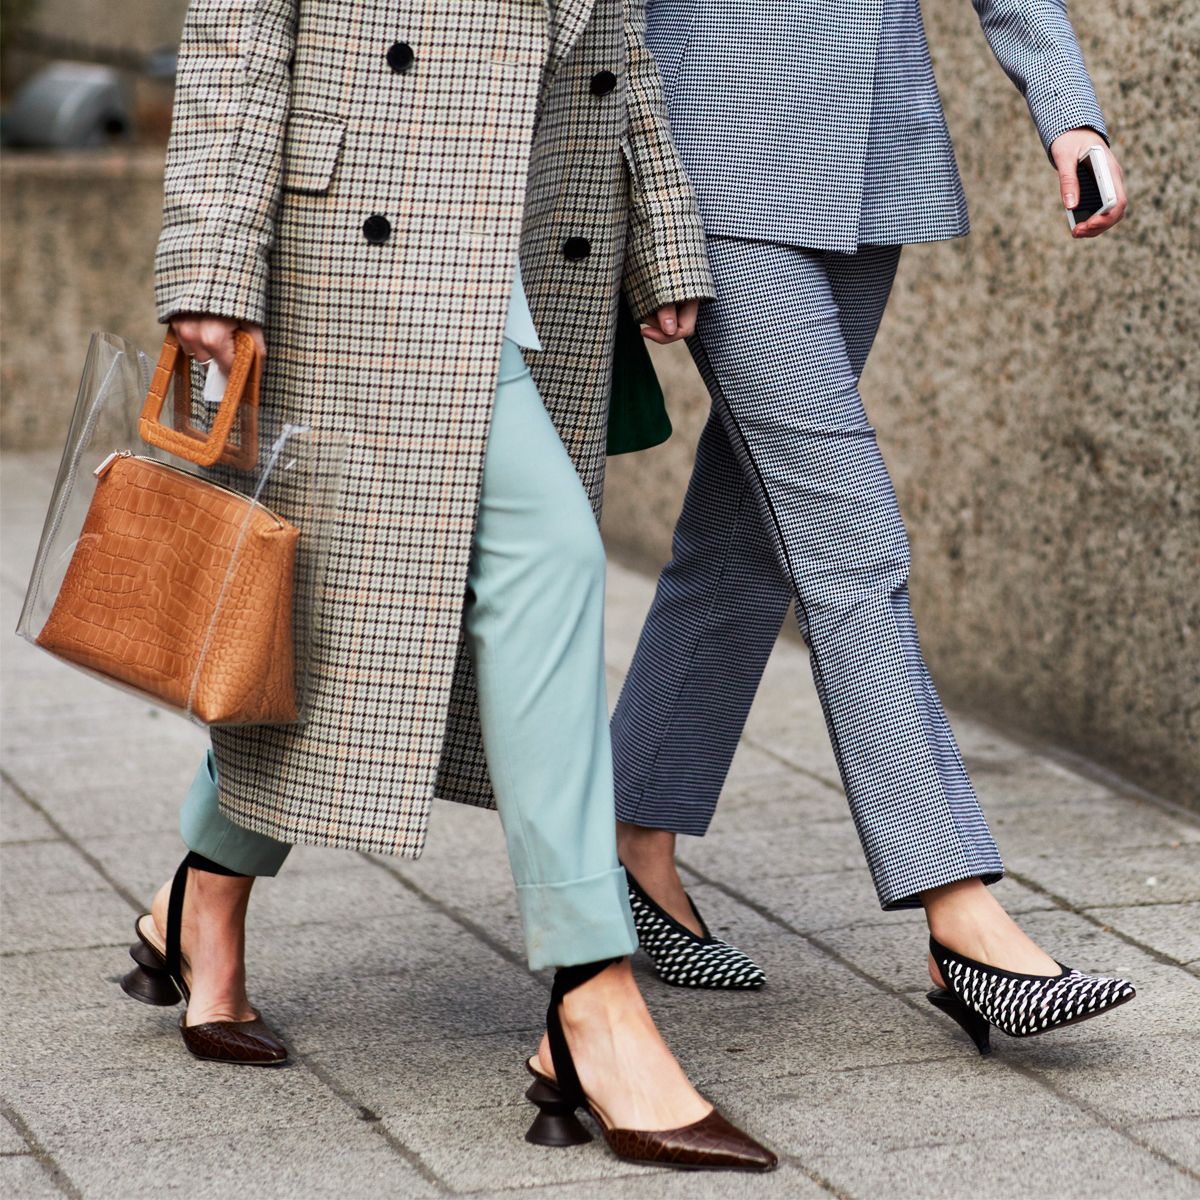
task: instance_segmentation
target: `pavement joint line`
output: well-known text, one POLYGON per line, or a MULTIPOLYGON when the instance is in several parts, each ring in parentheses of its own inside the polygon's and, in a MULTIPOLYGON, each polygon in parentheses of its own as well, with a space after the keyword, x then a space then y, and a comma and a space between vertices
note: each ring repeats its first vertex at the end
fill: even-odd
POLYGON ((457 924, 510 964, 517 966, 533 978, 543 983, 547 982, 548 971, 535 971, 530 968, 526 959, 513 951, 460 911, 431 895, 398 870, 371 853, 360 851, 359 856, 391 876, 412 894, 439 913, 457 924))
POLYGON ((840 796, 845 796, 844 790, 840 784, 832 781, 819 773, 800 766, 778 752, 748 736, 743 734, 739 741, 769 757, 792 770, 813 780, 840 796))
POLYGON ((116 949, 123 948, 129 945, 128 939, 115 943, 105 943, 82 946, 61 946, 24 950, 12 950, 0 952, 0 959, 14 959, 18 957, 28 957, 46 954, 73 953, 104 949, 116 949))
MULTIPOLYGON (((1193 841, 1183 842, 1179 841, 1174 843, 1160 840, 1149 842, 1124 845, 1117 848, 1116 855, 1121 857, 1137 852, 1148 850, 1160 850, 1192 848, 1200 844, 1193 841)), ((1038 857, 1056 861, 1050 853, 1039 852, 1038 857)), ((1106 849, 1103 853, 1109 856, 1113 856, 1113 849, 1106 849)), ((1126 797, 1112 797, 1124 801, 1126 797)))
MULTIPOLYGON (((805 941, 884 994, 892 996, 939 1026, 943 1024, 924 1006, 917 1003, 914 997, 900 991, 861 968, 819 938, 802 932, 776 914, 729 886, 707 876, 679 859, 679 864, 691 874, 772 923, 805 941)), ((1093 1106, 1062 1088, 1040 1070, 1013 1061, 1003 1055, 993 1055, 993 1061, 1048 1091, 1063 1103, 1078 1110, 1111 1132, 1133 1143, 1191 1179, 1200 1182, 1200 1174, 1174 1159, 1127 1128, 1111 1120, 1093 1106)), ((1162 956, 1171 965, 1184 966, 1167 956, 1162 956)), ((1075 911, 1064 900, 1061 905, 1070 911, 1075 911)), ((1133 945, 1142 948, 1134 939, 1125 938, 1133 945)))
POLYGON ((310 1061, 308 1055, 297 1055, 295 1059, 376 1133, 397 1156, 401 1158, 442 1195, 456 1195, 460 1194, 436 1173, 424 1160, 419 1153, 408 1146, 386 1126, 385 1122, 361 1101, 352 1088, 345 1084, 327 1068, 310 1061))
MULTIPOLYGON (((510 1185, 486 1185, 456 1194, 461 1196, 524 1195, 590 1184, 603 1184, 608 1182, 630 1180, 641 1178, 652 1179, 660 1176, 661 1172, 653 1166, 646 1166, 639 1170, 635 1169, 615 1174, 600 1174, 587 1177, 578 1177, 566 1182, 559 1180, 527 1184, 518 1183, 510 1185)), ((619 1161, 633 1169, 639 1165, 632 1163, 625 1164, 623 1159, 619 1161)))
POLYGON ((24 801, 48 823, 62 841, 73 849, 134 911, 140 914, 148 911, 149 906, 144 904, 130 891, 114 878, 97 858, 89 852, 23 787, 14 778, 6 769, 0 769, 0 778, 24 801))
POLYGON ((1196 1119, 1197 1114, 1193 1113, 1187 1113, 1158 1117, 1140 1118, 1136 1121, 1128 1123, 1132 1126, 1167 1124, 1173 1122, 1183 1120, 1196 1119))
POLYGON ((43 1147, 24 1120, 6 1100, 0 1100, 0 1112, 29 1148, 28 1155, 37 1161, 57 1189, 72 1200, 83 1200, 83 1193, 48 1151, 43 1147))
MULTIPOLYGON (((1161 964, 1177 968, 1200 978, 1200 972, 1182 961, 1154 948, 1148 944, 1105 923, 1100 919, 1022 874, 1009 870, 1005 874, 1029 890, 1050 900, 1061 910, 1070 912, 1098 928, 1146 954, 1161 964)), ((1115 907, 1134 907, 1130 906, 1110 906, 1115 907)))
MULTIPOLYGON (((444 1044, 450 1041, 457 1042, 469 1042, 476 1039, 482 1040, 517 1035, 540 1035, 544 1028, 540 1025, 536 1028, 528 1026, 507 1028, 489 1029, 472 1032, 462 1032, 449 1035, 436 1033, 428 1036, 416 1037, 417 1036, 403 1038, 405 1047, 429 1045, 433 1043, 444 1044)), ((324 1044, 307 1052, 309 1057, 320 1057, 364 1048, 364 1043, 360 1040, 341 1043, 324 1044)))
MULTIPOLYGON (((963 1054, 956 1049, 942 1054, 928 1054, 915 1057, 847 1064, 839 1066, 822 1066, 809 1069, 786 1069, 776 1074, 766 1069, 758 1069, 753 1077, 756 1082, 760 1081, 774 1085, 810 1078, 816 1076, 849 1075, 900 1066, 909 1067, 923 1066, 936 1064, 962 1062, 963 1054)), ((740 1081, 731 1078, 727 1082, 735 1084, 740 1081)))
POLYGON ((785 1162, 807 1177, 838 1200, 854 1200, 852 1194, 841 1188, 821 1173, 807 1166, 796 1156, 785 1152, 778 1155, 781 1162, 785 1162))
POLYGON ((1111 1132, 1138 1146, 1180 1173, 1196 1182, 1200 1182, 1200 1173, 1175 1159, 1136 1133, 1130 1126, 1135 1123, 1123 1124, 1115 1122, 1086 1101, 1073 1095, 1044 1074, 1040 1069, 1001 1058, 1000 1062, 1009 1069, 1048 1090, 1061 1101, 1074 1107, 1111 1132))

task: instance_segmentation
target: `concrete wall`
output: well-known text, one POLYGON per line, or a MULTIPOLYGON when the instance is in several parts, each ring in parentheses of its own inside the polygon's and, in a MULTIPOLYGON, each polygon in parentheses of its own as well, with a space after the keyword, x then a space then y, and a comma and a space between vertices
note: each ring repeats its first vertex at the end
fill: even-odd
POLYGON ((177 45, 188 5, 186 0, 33 0, 22 23, 24 28, 62 37, 69 37, 97 45, 123 47, 146 53, 166 45, 177 45))
POLYGON ((161 226, 164 155, 158 150, 117 154, 6 154, 0 158, 0 365, 0 437, 8 450, 61 446, 66 434, 91 333, 104 330, 128 337, 156 359, 164 335, 154 316, 152 271, 154 252, 161 226))
MULTIPOLYGON (((1124 168, 1132 206, 1125 224, 1099 241, 1075 243, 1068 237, 1055 182, 1022 100, 993 61, 966 0, 934 0, 924 10, 931 46, 975 230, 966 240, 907 249, 877 344, 861 384, 892 473, 914 550, 913 602, 929 664, 947 699, 1105 761, 1142 785, 1200 810, 1200 204, 1200 6, 1192 0, 1076 3, 1072 14, 1124 168)), ((605 515, 606 537, 646 561, 664 561, 707 402, 685 352, 657 353, 679 434, 662 448, 610 462, 605 515)))

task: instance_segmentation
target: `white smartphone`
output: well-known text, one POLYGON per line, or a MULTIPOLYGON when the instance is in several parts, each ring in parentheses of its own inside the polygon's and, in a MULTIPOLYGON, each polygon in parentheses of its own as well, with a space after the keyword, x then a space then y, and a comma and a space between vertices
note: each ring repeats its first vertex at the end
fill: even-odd
POLYGON ((1073 230, 1077 224, 1085 222, 1093 215, 1106 213, 1116 206, 1116 195, 1103 146, 1098 144, 1091 147, 1080 157, 1077 168, 1077 175, 1080 188, 1079 202, 1076 208, 1067 211, 1069 226, 1073 230))

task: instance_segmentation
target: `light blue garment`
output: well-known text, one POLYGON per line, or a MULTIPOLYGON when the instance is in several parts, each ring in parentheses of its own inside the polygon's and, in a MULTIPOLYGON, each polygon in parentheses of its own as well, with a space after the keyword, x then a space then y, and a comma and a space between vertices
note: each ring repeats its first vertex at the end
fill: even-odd
POLYGON ((587 496, 517 347, 505 340, 484 468, 484 479, 469 568, 465 629, 478 684, 483 741, 518 892, 531 968, 587 962, 631 953, 637 946, 625 877, 616 856, 612 766, 603 651, 605 552, 587 496))
POLYGON ((519 347, 540 351, 542 347, 532 317, 522 279, 519 259, 516 266, 504 332, 504 338, 515 343, 519 347))
POLYGON ((180 812, 180 832, 185 845, 191 850, 239 874, 272 877, 276 875, 291 849, 290 845, 235 824, 220 811, 215 756, 210 748, 195 777, 180 812))
MULTIPOLYGON (((612 768, 603 656, 604 550, 587 496, 515 342, 504 340, 469 572, 464 627, 477 678, 483 739, 518 895, 531 969, 570 965, 630 954, 637 946, 624 873, 616 855, 612 768)), ((181 831, 189 848, 240 874, 276 874, 290 847, 235 825, 220 813, 214 769, 206 763, 197 776, 181 813, 181 831)))

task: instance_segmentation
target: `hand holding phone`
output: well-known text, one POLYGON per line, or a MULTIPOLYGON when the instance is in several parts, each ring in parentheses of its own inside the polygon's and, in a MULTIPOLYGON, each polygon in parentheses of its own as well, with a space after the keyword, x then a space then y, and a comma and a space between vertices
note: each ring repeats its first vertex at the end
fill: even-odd
POLYGON ((1086 150, 1079 159, 1076 170, 1079 187, 1079 202, 1075 208, 1066 210, 1070 228, 1074 230, 1077 224, 1082 224, 1094 215, 1107 213, 1117 206, 1117 196, 1103 146, 1096 144, 1086 150))
POLYGON ((1102 143, 1102 136, 1096 129, 1084 127, 1066 131, 1055 138, 1048 149, 1057 170, 1061 200, 1067 212, 1072 238, 1093 238, 1107 232, 1124 217, 1127 205, 1120 164, 1112 153, 1102 143))

